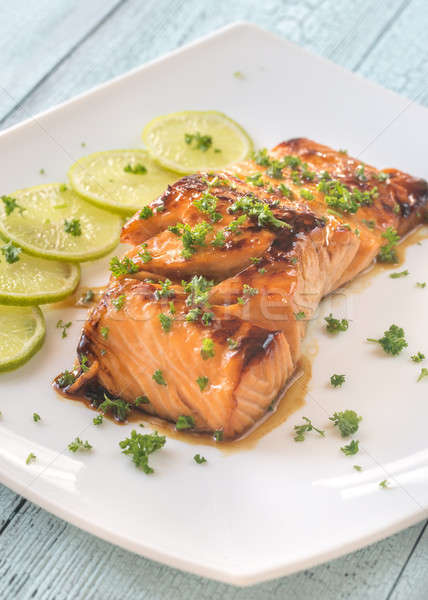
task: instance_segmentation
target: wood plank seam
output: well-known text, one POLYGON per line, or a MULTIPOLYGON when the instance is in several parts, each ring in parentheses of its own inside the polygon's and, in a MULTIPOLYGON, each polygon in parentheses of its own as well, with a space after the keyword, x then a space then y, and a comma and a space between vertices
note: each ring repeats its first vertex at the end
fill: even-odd
POLYGON ((409 5, 413 0, 403 0, 402 4, 398 8, 396 11, 384 25, 381 30, 376 37, 363 54, 355 66, 354 65, 353 71, 358 71, 365 61, 370 55, 379 43, 384 36, 389 30, 394 22, 398 20, 404 11, 409 5))
POLYGON ((10 524, 25 505, 28 501, 24 498, 21 498, 21 499, 18 504, 12 511, 5 521, 0 529, 0 535, 4 534, 3 533, 10 524))
MULTIPOLYGON (((3 117, 0 121, 0 126, 29 98, 71 55, 101 27, 115 14, 120 7, 129 0, 119 0, 103 17, 72 46, 32 87, 3 117)), ((4 90, 9 95, 10 95, 8 91, 4 90)))
POLYGON ((384 600, 390 600, 408 564, 423 536, 426 529, 428 525, 428 521, 427 519, 423 528, 422 528, 411 549, 395 580, 388 594, 384 600))

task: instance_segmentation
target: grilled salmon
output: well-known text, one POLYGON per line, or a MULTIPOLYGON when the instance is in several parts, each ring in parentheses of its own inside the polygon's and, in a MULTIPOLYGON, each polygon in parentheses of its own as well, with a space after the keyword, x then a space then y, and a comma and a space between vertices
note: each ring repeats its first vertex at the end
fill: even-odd
POLYGON ((322 298, 356 276, 376 259, 394 262, 396 241, 423 220, 428 196, 427 183, 395 169, 380 170, 303 137, 279 144, 272 151, 261 150, 251 159, 216 173, 201 173, 181 178, 150 205, 137 212, 124 226, 121 240, 131 246, 123 258, 112 260, 112 276, 104 295, 91 312, 83 329, 74 376, 66 381, 66 393, 101 392, 108 398, 118 398, 151 414, 196 431, 214 433, 217 439, 232 439, 245 433, 265 415, 292 376, 298 363, 306 326, 322 298))

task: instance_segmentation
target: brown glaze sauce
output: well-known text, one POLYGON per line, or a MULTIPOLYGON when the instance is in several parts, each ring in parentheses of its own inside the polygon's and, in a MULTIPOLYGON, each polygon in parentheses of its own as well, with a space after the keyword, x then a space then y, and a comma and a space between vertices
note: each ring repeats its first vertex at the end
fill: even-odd
MULTIPOLYGON (((237 451, 249 450, 255 447, 260 439, 285 422, 289 416, 303 406, 311 378, 312 368, 312 362, 318 351, 318 345, 315 339, 306 340, 306 353, 300 360, 294 376, 275 404, 272 411, 268 411, 262 420, 240 438, 230 441, 216 442, 211 435, 202 433, 177 431, 174 424, 143 412, 137 409, 133 409, 127 420, 123 422, 118 421, 107 414, 105 418, 122 425, 131 423, 148 425, 170 438, 186 442, 193 445, 202 445, 216 447, 227 454, 237 451)), ((373 277, 384 271, 395 271, 405 262, 406 252, 409 247, 428 239, 428 226, 420 225, 403 239, 397 248, 399 261, 393 264, 375 263, 345 286, 352 292, 361 292, 368 288, 373 277)), ((54 305, 56 307, 90 307, 99 300, 106 287, 94 287, 88 288, 80 287, 67 299, 54 305), (92 302, 86 303, 81 300, 90 288, 95 293, 92 302)), ((95 407, 86 395, 69 395, 54 384, 54 389, 65 398, 84 403, 89 408, 96 411, 95 407)))
MULTIPOLYGON (((291 380, 274 405, 272 411, 267 411, 263 419, 241 437, 235 440, 216 442, 210 434, 194 432, 177 431, 174 424, 136 409, 132 409, 131 413, 126 421, 119 421, 107 414, 103 416, 120 425, 127 425, 131 423, 149 425, 160 433, 170 438, 186 442, 193 445, 213 446, 228 454, 236 451, 249 450, 256 446, 260 439, 286 421, 289 416, 303 406, 309 383, 311 379, 313 351, 310 358, 302 355, 295 373, 291 380)), ((82 393, 82 395, 69 395, 54 384, 55 391, 63 397, 70 400, 81 402, 93 411, 97 411, 96 407, 91 402, 90 398, 82 393)), ((140 433, 145 433, 143 428, 140 433)))

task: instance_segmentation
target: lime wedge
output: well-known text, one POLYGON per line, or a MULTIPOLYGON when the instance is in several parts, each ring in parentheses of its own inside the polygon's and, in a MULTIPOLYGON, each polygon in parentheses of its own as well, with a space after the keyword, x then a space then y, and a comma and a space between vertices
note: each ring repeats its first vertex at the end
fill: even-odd
POLYGON ((132 214, 159 196, 166 188, 170 184, 177 180, 177 174, 162 168, 149 154, 146 150, 114 150, 95 153, 78 160, 70 169, 68 174, 71 184, 75 191, 91 202, 103 208, 128 216, 132 214))
POLYGON ((253 148, 252 140, 242 127, 224 114, 214 111, 184 111, 158 117, 149 122, 144 129, 142 136, 145 144, 156 160, 166 168, 182 173, 191 173, 197 171, 210 171, 223 168, 234 162, 243 160, 248 157, 253 148))
POLYGON ((44 316, 38 307, 26 307, 0 306, 0 371, 12 370, 26 362, 39 350, 43 343, 46 331, 44 316))
POLYGON ((48 184, 17 191, 7 197, 9 205, 0 201, 0 235, 12 241, 30 254, 47 258, 69 261, 86 261, 105 255, 118 244, 121 226, 121 217, 102 210, 87 202, 63 184, 48 184), (14 207, 10 210, 10 199, 15 201, 14 207))
POLYGON ((56 302, 71 294, 77 286, 80 278, 80 265, 67 262, 61 262, 35 257, 22 252, 19 256, 19 260, 9 265, 4 259, 0 259, 0 303, 15 305, 32 305, 56 302))

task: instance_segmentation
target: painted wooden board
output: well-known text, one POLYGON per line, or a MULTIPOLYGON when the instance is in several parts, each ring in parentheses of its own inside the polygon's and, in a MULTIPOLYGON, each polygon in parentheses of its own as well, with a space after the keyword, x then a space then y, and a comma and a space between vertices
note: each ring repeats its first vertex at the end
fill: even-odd
MULTIPOLYGON (((255 22, 413 99, 428 105, 427 73, 428 69, 428 13, 425 0, 331 0, 319 1, 243 0, 198 0, 92 1, 40 0, 0 7, 0 59, 1 87, 10 93, 0 92, 0 127, 8 126, 232 21, 245 20, 255 22), (10 96, 23 107, 16 110, 10 96)), ((228 600, 272 600, 287 598, 306 599, 316 595, 321 598, 424 600, 428 587, 428 536, 426 525, 422 523, 370 547, 314 569, 272 582, 243 590, 184 574, 141 558, 99 540, 59 520, 0 486, 0 566, 0 598, 75 599, 207 599, 221 596, 228 600)))

